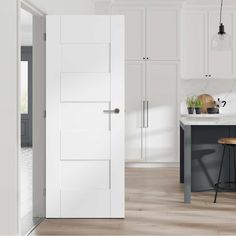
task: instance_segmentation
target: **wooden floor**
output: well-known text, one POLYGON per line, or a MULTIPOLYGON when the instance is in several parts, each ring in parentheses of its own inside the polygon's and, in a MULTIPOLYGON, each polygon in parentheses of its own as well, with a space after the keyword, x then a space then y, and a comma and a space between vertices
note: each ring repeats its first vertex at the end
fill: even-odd
POLYGON ((212 203, 214 193, 194 193, 192 204, 183 204, 183 187, 179 183, 178 168, 126 168, 126 219, 120 219, 54 219, 46 220, 38 226, 31 235, 134 235, 192 235, 232 235, 236 236, 236 193, 220 193, 217 204, 212 203))

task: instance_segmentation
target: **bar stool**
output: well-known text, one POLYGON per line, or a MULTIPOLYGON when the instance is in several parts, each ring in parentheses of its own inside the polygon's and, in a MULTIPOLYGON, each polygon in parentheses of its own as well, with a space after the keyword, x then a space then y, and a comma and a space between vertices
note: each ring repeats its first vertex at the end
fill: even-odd
POLYGON ((215 186, 215 194, 214 203, 216 203, 218 193, 219 189, 230 191, 234 191, 236 190, 236 158, 235 154, 236 142, 236 138, 222 138, 218 140, 218 144, 224 145, 223 146, 223 152, 222 156, 221 161, 218 178, 217 184, 216 182, 215 186), (224 163, 225 153, 226 148, 230 149, 229 150, 229 172, 228 181, 221 181, 222 168, 224 163), (231 165, 230 158, 231 160, 230 150, 233 149, 233 153, 234 169, 234 181, 231 181, 231 177, 230 172, 231 165), (221 187, 222 184, 230 184, 228 185, 234 184, 235 186, 233 189, 231 186, 229 188, 221 187))

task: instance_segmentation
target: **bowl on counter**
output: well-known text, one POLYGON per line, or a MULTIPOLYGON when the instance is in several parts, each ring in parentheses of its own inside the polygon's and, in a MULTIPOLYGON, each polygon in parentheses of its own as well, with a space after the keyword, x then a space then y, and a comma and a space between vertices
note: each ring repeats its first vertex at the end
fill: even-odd
POLYGON ((219 114, 219 108, 215 107, 209 107, 211 108, 207 108, 207 113, 210 114, 219 114))

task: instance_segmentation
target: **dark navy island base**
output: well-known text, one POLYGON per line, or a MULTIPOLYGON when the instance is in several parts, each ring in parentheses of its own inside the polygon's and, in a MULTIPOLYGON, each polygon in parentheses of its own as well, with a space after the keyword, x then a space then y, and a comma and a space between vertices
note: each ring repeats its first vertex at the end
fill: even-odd
MULTIPOLYGON (((217 181, 218 173, 219 172, 220 160, 222 155, 223 147, 217 143, 218 139, 225 137, 236 137, 236 125, 199 125, 185 124, 184 122, 180 122, 180 182, 184 184, 184 203, 191 203, 191 192, 204 191, 214 191, 214 186, 217 181)), ((223 178, 228 178, 229 167, 228 163, 225 163, 225 167, 222 171, 223 178)), ((231 173, 234 174, 234 165, 231 165, 232 170, 231 173)), ((226 162, 228 162, 230 160, 226 157, 226 162)))

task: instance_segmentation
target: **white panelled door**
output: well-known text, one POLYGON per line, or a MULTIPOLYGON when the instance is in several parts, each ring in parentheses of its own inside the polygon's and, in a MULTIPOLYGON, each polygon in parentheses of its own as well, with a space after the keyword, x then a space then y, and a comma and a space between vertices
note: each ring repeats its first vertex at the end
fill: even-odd
POLYGON ((46 218, 124 218, 124 212, 124 20, 122 16, 47 16, 47 86, 46 91, 47 126, 46 131, 47 135, 46 200, 46 218))

